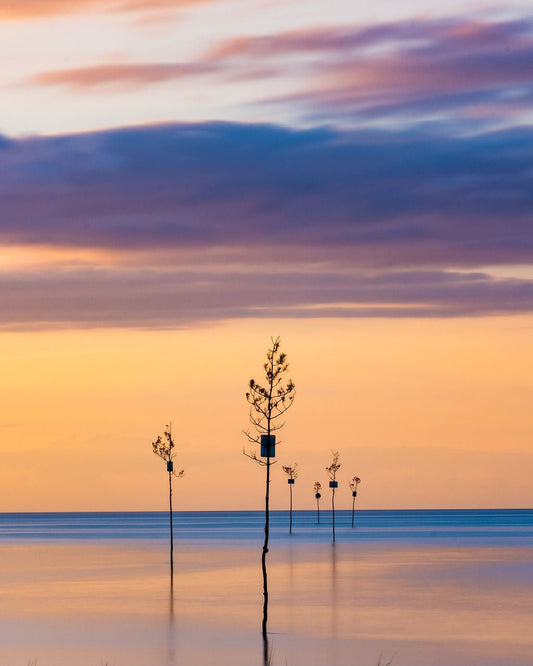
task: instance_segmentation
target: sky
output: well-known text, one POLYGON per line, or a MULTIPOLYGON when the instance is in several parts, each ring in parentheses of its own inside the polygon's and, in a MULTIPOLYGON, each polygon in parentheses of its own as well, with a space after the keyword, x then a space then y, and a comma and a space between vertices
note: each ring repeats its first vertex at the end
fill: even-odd
POLYGON ((296 401, 287 416, 272 484, 274 509, 286 507, 288 490, 280 465, 299 463, 294 508, 313 508, 315 480, 326 486, 332 450, 341 452, 339 508, 351 507, 350 478, 361 477, 358 503, 362 509, 530 507, 533 454, 533 220, 533 25, 529 2, 450 1, 433 6, 417 0, 324 3, 313 0, 77 0, 0 0, 0 352, 2 359, 0 427, 0 511, 165 509, 167 499, 164 465, 151 453, 151 443, 171 420, 184 477, 176 481, 176 509, 260 509, 264 500, 263 470, 242 455, 249 413, 244 396, 250 377, 259 381, 271 337, 281 336, 296 389, 296 401))

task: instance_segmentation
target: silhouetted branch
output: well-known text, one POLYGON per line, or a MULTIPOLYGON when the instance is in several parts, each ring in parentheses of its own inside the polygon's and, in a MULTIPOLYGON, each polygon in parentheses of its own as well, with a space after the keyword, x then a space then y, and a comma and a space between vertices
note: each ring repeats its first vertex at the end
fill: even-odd
POLYGON ((350 482, 350 484, 349 484, 352 491, 352 492, 356 492, 357 490, 358 485, 360 484, 361 480, 359 477, 355 476, 354 476, 350 482))
POLYGON ((283 471, 288 475, 290 479, 296 479, 298 475, 297 467, 299 466, 295 462, 293 466, 282 466, 283 471))
POLYGON ((254 452, 246 452, 243 447, 243 455, 244 455, 255 462, 260 465, 265 466, 269 463, 266 462, 257 457, 257 454, 254 452))
POLYGON ((331 480, 334 481, 336 480, 336 475, 342 464, 339 461, 340 455, 338 451, 332 453, 333 457, 331 465, 325 468, 331 480))

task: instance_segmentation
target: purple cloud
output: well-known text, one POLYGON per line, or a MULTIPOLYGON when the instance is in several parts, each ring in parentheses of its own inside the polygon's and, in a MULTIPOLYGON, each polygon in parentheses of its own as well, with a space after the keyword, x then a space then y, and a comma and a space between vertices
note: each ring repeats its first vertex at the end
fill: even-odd
POLYGON ((0 145, 0 241, 6 246, 57 246, 74 255, 66 266, 5 270, 0 275, 0 326, 8 328, 39 326, 171 326, 236 317, 403 316, 460 316, 533 311, 533 280, 494 278, 476 267, 533 263, 533 227, 531 223, 533 130, 523 129, 462 138, 406 132, 337 132, 325 130, 298 131, 272 126, 209 123, 203 124, 155 126, 55 137, 1 140, 0 145), (105 252, 108 267, 79 265, 73 251, 90 248, 105 252))
POLYGON ((533 310, 533 280, 494 279, 484 274, 464 274, 448 272, 412 272, 386 273, 371 277, 348 272, 309 270, 304 273, 279 269, 262 275, 249 266, 247 273, 209 270, 199 271, 130 269, 126 270, 79 270, 18 273, 0 276, 0 328, 11 329, 58 327, 182 327, 224 319, 275 317, 298 318, 337 317, 440 317, 473 316, 527 312, 533 310))
POLYGON ((232 247, 279 246, 305 247, 319 255, 326 248, 350 249, 355 260, 374 250, 379 262, 393 267, 415 264, 446 265, 485 265, 489 263, 523 263, 531 258, 532 232, 528 224, 533 196, 530 184, 533 131, 525 129, 460 138, 423 135, 413 132, 338 132, 323 130, 296 131, 278 127, 214 123, 137 128, 59 137, 11 140, 0 151, 2 209, 0 213, 0 240, 11 243, 53 243, 65 246, 178 248, 228 245, 232 247))
MULTIPOLYGON (((316 56, 308 76, 301 75, 305 82, 297 92, 275 98, 272 102, 308 107, 308 117, 340 118, 353 123, 386 118, 412 123, 434 117, 448 118, 460 116, 465 124, 474 119, 479 127, 501 121, 511 124, 513 119, 528 110, 533 90, 533 78, 529 64, 533 59, 533 22, 526 19, 499 23, 456 19, 436 21, 419 21, 386 25, 362 30, 331 32, 327 34, 280 36, 263 45, 259 53, 286 51, 294 57, 294 53, 316 56)), ((247 53, 253 59, 254 49, 251 43, 240 43, 242 54, 247 53)), ((238 44, 233 44, 233 52, 238 51, 238 44)))

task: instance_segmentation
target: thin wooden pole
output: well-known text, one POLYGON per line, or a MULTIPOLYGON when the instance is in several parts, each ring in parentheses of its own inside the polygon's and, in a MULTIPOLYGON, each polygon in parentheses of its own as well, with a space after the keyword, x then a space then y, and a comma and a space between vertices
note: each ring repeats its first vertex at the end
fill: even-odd
POLYGON ((292 534, 292 514, 293 500, 292 491, 293 485, 291 484, 289 484, 290 492, 290 526, 289 533, 292 534))
POLYGON ((333 541, 334 543, 336 539, 335 534, 335 487, 333 487, 332 490, 332 527, 333 541))
POLYGON ((171 577, 173 574, 174 563, 173 560, 173 518, 172 495, 172 471, 169 470, 169 511, 170 533, 170 561, 171 577))
MULTIPOLYGON (((262 632, 263 638, 266 642, 267 636, 268 604, 268 584, 266 562, 266 556, 268 552, 269 532, 269 495, 270 473, 270 457, 268 454, 267 461, 265 507, 265 526, 264 531, 265 535, 261 559, 262 565, 263 587, 263 592, 264 598, 263 609, 262 632)), ((269 438, 267 452, 270 453, 270 440, 269 438)))

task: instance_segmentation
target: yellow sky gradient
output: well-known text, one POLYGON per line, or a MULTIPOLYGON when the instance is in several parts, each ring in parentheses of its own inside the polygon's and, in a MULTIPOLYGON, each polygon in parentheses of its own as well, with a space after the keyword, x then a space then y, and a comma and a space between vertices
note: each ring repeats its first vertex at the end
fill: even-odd
POLYGON ((296 509, 313 508, 313 481, 327 485, 326 467, 335 448, 341 452, 339 508, 350 508, 349 480, 354 474, 362 478, 358 500, 360 508, 531 507, 530 472, 532 463, 533 399, 531 334, 533 317, 519 316, 504 318, 428 320, 394 319, 241 320, 190 330, 104 330, 1 333, 2 391, 0 504, 2 511, 91 510, 164 510, 167 505, 165 466, 153 455, 150 444, 171 419, 178 448, 177 466, 185 469, 185 478, 176 481, 176 509, 260 509, 264 499, 264 471, 241 454, 246 442, 240 430, 247 427, 247 407, 244 396, 249 378, 261 379, 263 360, 271 335, 281 335, 298 393, 294 406, 287 416, 273 481, 273 508, 286 508, 288 487, 280 465, 298 462, 300 469, 294 496, 296 509))

